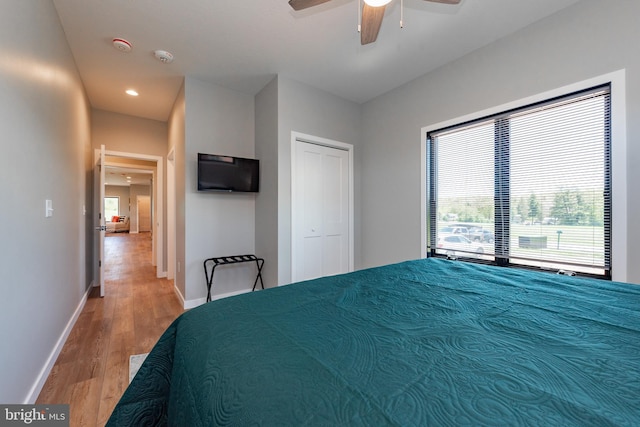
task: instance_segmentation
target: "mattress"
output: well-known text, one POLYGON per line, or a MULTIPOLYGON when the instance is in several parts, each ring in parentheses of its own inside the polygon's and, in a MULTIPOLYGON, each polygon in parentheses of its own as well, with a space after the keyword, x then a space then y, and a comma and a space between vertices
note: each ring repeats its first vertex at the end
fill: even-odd
POLYGON ((165 331, 117 405, 107 425, 244 426, 453 426, 471 425, 628 426, 640 424, 640 287, 636 285, 429 258, 313 280, 210 302, 183 314, 165 331))

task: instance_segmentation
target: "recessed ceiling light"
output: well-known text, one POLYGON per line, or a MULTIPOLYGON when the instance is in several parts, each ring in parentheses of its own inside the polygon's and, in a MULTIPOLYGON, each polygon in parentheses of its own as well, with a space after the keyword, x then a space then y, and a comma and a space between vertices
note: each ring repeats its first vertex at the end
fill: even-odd
POLYGON ((132 89, 128 89, 127 91, 126 89, 126 94, 127 94, 131 96, 137 96, 139 95, 138 92, 132 89))

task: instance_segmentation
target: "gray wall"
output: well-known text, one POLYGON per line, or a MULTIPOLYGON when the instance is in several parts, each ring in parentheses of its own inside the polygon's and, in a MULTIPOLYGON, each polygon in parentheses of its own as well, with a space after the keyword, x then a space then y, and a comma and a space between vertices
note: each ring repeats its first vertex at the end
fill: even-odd
MULTIPOLYGON (((257 221, 262 227, 256 229, 256 239, 261 250, 270 255, 265 261, 269 286, 291 283, 291 133, 297 132, 354 145, 354 181, 356 230, 354 230, 355 253, 359 253, 359 193, 360 189, 358 149, 360 142, 361 120, 361 109, 359 105, 323 91, 278 75, 256 98, 256 151, 265 157, 265 166, 272 169, 262 171, 264 193, 258 198, 257 221), (277 259, 272 258, 277 249, 277 259), (277 235, 273 228, 277 223, 277 235), (273 168, 277 165, 277 175, 273 168)), ((358 267, 360 261, 356 257, 354 266, 358 267)))
MULTIPOLYGON (((507 103, 621 69, 627 69, 627 122, 628 184, 640 182, 640 169, 636 167, 640 156, 640 122, 634 119, 640 115, 640 58, 638 54, 640 2, 625 0, 585 0, 575 5, 443 67, 425 75, 364 105, 363 120, 362 179, 365 184, 362 189, 362 250, 363 266, 373 266, 420 256, 420 182, 421 128, 507 103)), ((628 256, 628 281, 640 282, 640 265, 632 258, 640 249, 640 224, 629 220, 627 253, 617 253, 613 256, 628 256)), ((635 197, 636 188, 629 184, 627 218, 640 217, 640 198, 635 197)))
POLYGON ((260 191, 256 198, 256 205, 255 244, 257 256, 265 259, 262 275, 265 287, 276 287, 278 283, 278 171, 279 164, 278 159, 278 79, 274 78, 255 98, 255 145, 256 157, 261 161, 260 182, 260 191))
POLYGON ((92 127, 91 131, 92 145, 95 149, 99 149, 101 145, 105 145, 106 150, 166 157, 167 151, 168 127, 167 122, 153 120, 115 113, 97 109, 92 109, 92 127))
MULTIPOLYGON (((254 158, 254 97, 235 91, 187 77, 185 81, 185 97, 184 204, 185 220, 184 224, 185 250, 184 264, 185 272, 185 300, 197 300, 206 297, 206 282, 202 264, 205 259, 218 256, 250 254, 255 252, 255 193, 221 193, 197 191, 197 152, 250 158, 254 158)), ((255 275, 255 267, 250 264, 239 264, 219 269, 216 274, 212 295, 223 295, 251 289, 255 275)))
POLYGON ((52 3, 48 1, 7 0, 2 2, 0 25, 0 126, 2 130, 2 154, 0 158, 1 196, 0 222, 4 224, 0 248, 1 293, 0 307, 0 403, 22 403, 35 400, 42 384, 37 380, 90 284, 85 254, 92 251, 88 244, 91 214, 90 185, 90 117, 89 106, 70 51, 52 3), (45 219, 45 198, 53 200, 54 216, 45 219))
MULTIPOLYGON (((184 191, 184 224, 177 220, 178 237, 184 229, 184 259, 178 251, 177 260, 184 265, 184 298, 188 301, 195 301, 205 296, 205 279, 201 262, 209 257, 249 253, 256 253, 265 259, 264 281, 267 288, 291 281, 291 213, 290 174, 291 132, 295 131, 357 145, 360 141, 360 106, 330 94, 282 77, 276 77, 255 98, 190 78, 185 80, 184 101, 184 158, 175 162, 185 164, 184 187, 176 192, 184 191), (196 191, 196 157, 198 152, 259 158, 261 162, 260 193, 254 194, 200 193, 196 191)), ((255 269, 251 263, 217 269, 212 291, 214 297, 249 290, 253 284, 255 269)), ((170 128, 180 129, 182 120, 179 106, 172 116, 170 128)), ((356 190, 356 207, 358 202, 359 181, 358 176, 359 162, 355 161, 356 190)), ((171 140, 180 141, 179 131, 171 132, 171 140)), ((176 273, 176 288, 182 289, 181 277, 176 273)), ((356 229, 356 243, 360 229, 356 229)))
MULTIPOLYGON (((293 131, 354 145, 354 157, 358 160, 361 135, 361 109, 359 105, 323 91, 280 76, 278 80, 278 190, 278 250, 279 254, 278 265, 278 284, 291 283, 291 132, 293 131)), ((355 199, 354 203, 356 231, 354 229, 355 253, 359 253, 359 220, 360 162, 354 160, 355 199)), ((357 257, 354 263, 356 269, 360 266, 357 257)))

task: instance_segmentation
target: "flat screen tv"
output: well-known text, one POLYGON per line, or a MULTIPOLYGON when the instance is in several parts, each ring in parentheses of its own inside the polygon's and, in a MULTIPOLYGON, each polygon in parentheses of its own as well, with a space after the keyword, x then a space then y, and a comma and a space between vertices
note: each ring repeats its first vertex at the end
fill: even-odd
POLYGON ((198 153, 198 162, 197 166, 198 174, 197 180, 198 184, 198 191, 253 192, 259 192, 259 160, 219 155, 198 153))

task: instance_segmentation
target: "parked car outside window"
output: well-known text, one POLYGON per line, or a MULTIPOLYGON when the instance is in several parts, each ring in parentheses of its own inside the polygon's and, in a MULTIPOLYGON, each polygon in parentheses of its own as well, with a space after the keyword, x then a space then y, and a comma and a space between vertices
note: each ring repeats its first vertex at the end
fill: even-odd
POLYGON ((482 229, 478 229, 476 230, 471 232, 469 237, 471 241, 486 243, 493 243, 495 239, 494 234, 494 233, 488 230, 482 229))
POLYGON ((438 238, 437 249, 444 251, 448 257, 466 256, 469 257, 478 257, 484 253, 484 249, 480 244, 473 242, 464 236, 452 234, 452 235, 442 236, 438 238))
POLYGON ((440 235, 444 235, 457 234, 462 235, 466 237, 468 237, 469 233, 469 229, 465 227, 451 226, 447 226, 449 227, 444 227, 440 229, 440 235))

